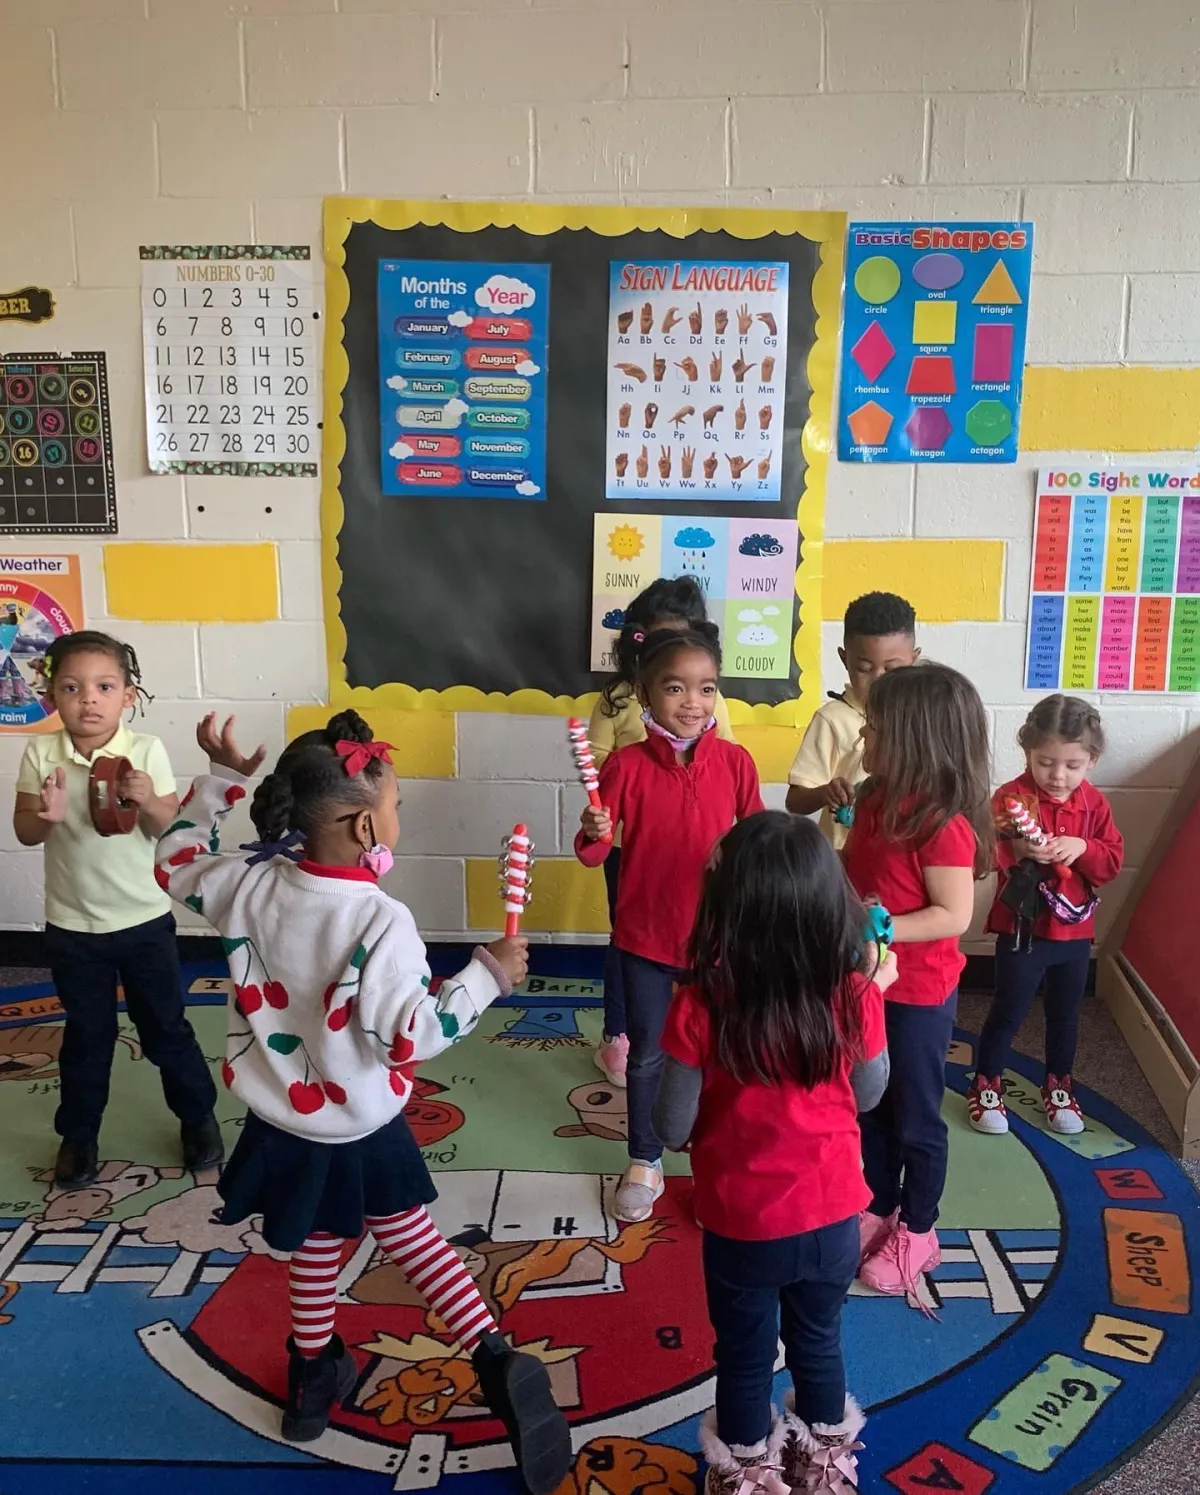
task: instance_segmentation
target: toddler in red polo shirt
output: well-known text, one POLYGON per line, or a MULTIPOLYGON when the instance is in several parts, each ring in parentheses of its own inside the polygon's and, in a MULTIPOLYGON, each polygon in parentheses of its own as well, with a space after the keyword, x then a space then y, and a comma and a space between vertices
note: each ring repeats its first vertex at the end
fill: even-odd
POLYGON ((862 1282, 879 1291, 897 1295, 917 1292, 919 1276, 941 1263, 935 1225, 947 1171, 948 1133, 941 1115, 945 1061, 956 1015, 958 979, 965 962, 958 943, 973 916, 973 881, 990 871, 992 841, 987 720, 977 691, 960 673, 940 664, 924 664, 882 675, 869 688, 864 729, 864 768, 871 777, 857 799, 854 823, 843 852, 845 870, 861 898, 876 899, 892 913, 900 976, 887 994, 886 1022, 892 1074, 881 1105, 863 1120, 863 1164, 873 1198, 861 1221, 862 1282))
POLYGON ((710 1465, 705 1495, 781 1495, 788 1490, 848 1492, 856 1488, 854 1451, 865 1419, 848 1391, 840 1341, 840 1310, 859 1264, 859 1214, 871 1196, 863 1177, 857 1112, 878 1103, 888 1076, 882 994, 897 978, 898 962, 864 946, 865 911, 838 866, 837 855, 811 820, 767 811, 743 822, 723 837, 708 872, 689 953, 695 982, 678 987, 661 1040, 667 1057, 654 1111, 655 1131, 674 1149, 690 1143, 709 1312, 716 1336, 716 1406, 701 1426, 701 1444, 710 1465), (774 1366, 781 1337, 794 1396, 783 1419, 772 1413, 774 1366))
POLYGON ((651 1123, 651 1111, 663 1062, 660 1038, 674 983, 682 976, 705 867, 714 845, 735 822, 763 809, 755 763, 743 747, 719 737, 714 718, 722 659, 715 624, 699 622, 690 630, 661 629, 648 634, 640 650, 636 688, 648 736, 609 755, 599 774, 601 809, 585 808, 574 849, 585 866, 601 865, 611 850, 611 832, 622 827, 621 868, 612 941, 621 963, 629 1047, 626 1076, 629 1164, 616 1194, 616 1215, 631 1223, 647 1219, 663 1190, 661 1145, 651 1123))
POLYGON ((1008 1132, 1002 1077, 1013 1039, 1043 982, 1046 1017, 1044 1107, 1050 1128, 1064 1134, 1083 1132, 1084 1119, 1073 1092, 1072 1077, 1080 1011, 1088 974, 1098 887, 1111 882, 1121 871, 1124 847, 1106 797, 1086 779, 1106 745, 1098 711, 1082 699, 1055 694, 1035 705, 1017 736, 1026 758, 1026 771, 997 790, 992 801, 998 836, 995 858, 1000 881, 986 927, 996 935, 994 1000, 980 1038, 976 1075, 968 1096, 968 1114, 973 1129, 990 1135, 1008 1132), (1012 804, 1021 806, 1042 833, 1036 842, 1020 836, 1013 823, 1012 804))

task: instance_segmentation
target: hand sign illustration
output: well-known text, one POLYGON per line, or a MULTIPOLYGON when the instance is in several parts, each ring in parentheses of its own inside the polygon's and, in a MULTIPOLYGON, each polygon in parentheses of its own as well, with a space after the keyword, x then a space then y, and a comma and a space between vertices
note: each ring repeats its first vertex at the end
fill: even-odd
POLYGON ((717 415, 723 411, 725 407, 721 404, 716 404, 711 406, 703 412, 703 423, 706 428, 711 428, 717 415))
POLYGON ((619 429, 628 429, 632 406, 628 403, 624 403, 619 407, 618 414, 619 429))
POLYGON ((649 459, 647 447, 643 444, 641 451, 636 461, 636 473, 639 478, 644 478, 648 475, 649 459))
POLYGON ((692 335, 698 335, 702 332, 703 320, 701 307, 698 303, 694 310, 688 313, 688 319, 689 325, 692 335))
POLYGON ((664 334, 669 333, 681 319, 681 313, 677 307, 672 306, 667 312, 663 319, 662 328, 664 334))
POLYGON ((714 326, 716 334, 721 335, 725 334, 728 326, 729 314, 726 308, 721 308, 715 313, 714 326))
POLYGON ((698 368, 695 361, 692 357, 688 356, 675 365, 682 370, 687 381, 695 382, 698 378, 698 368))
POLYGON ((615 366, 629 377, 641 382, 645 382, 647 377, 646 372, 642 367, 636 364, 628 362, 618 362, 615 366))
POLYGON ((681 424, 688 417, 695 414, 695 405, 687 404, 680 408, 671 418, 671 423, 677 425, 681 424))
POLYGON ((743 398, 739 403, 735 410, 735 428, 740 431, 745 428, 747 416, 745 402, 743 398))
POLYGON ((671 456, 669 448, 665 445, 660 448, 660 456, 658 460, 658 471, 662 479, 669 479, 671 475, 671 456))
POLYGON ((731 456, 726 453, 726 459, 730 466, 731 475, 734 480, 740 479, 745 469, 750 463, 751 458, 746 458, 739 456, 731 456))
POLYGON ((722 376, 723 364, 723 357, 721 353, 715 352, 710 359, 710 380, 713 382, 719 382, 722 376))
POLYGON ((653 308, 652 303, 648 302, 643 304, 640 312, 639 323, 640 331, 643 335, 647 335, 652 331, 653 325, 653 308))
POLYGON ((684 479, 692 479, 695 457, 695 449, 690 447, 686 447, 682 449, 681 460, 681 474, 684 479))
POLYGON ((763 323, 771 336, 777 336, 777 325, 775 315, 770 312, 757 314, 757 320, 763 323))
POLYGON ((746 303, 744 303, 737 309, 737 318, 739 335, 744 336, 748 333, 752 325, 753 318, 746 303))
POLYGON ((735 381, 739 384, 743 382, 746 375, 756 364, 747 364, 739 353, 739 356, 732 366, 735 381))

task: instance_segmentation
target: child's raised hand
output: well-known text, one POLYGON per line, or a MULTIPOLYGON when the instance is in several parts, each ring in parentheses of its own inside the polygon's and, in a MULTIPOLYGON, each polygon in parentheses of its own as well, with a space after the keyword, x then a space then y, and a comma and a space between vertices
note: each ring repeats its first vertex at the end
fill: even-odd
POLYGON ((117 787, 120 798, 136 805, 140 808, 157 796, 152 778, 147 773, 137 770, 133 770, 120 780, 117 787))
POLYGON ((591 841, 610 839, 613 831, 613 824, 608 808, 597 808, 589 804, 584 808, 581 818, 581 822, 585 837, 591 841))
POLYGON ((848 780, 843 777, 835 777, 825 787, 825 803, 828 808, 833 809, 852 804, 854 800, 854 789, 848 780))
POLYGON ((266 746, 260 744, 249 758, 241 753, 233 736, 233 729, 236 718, 230 715, 218 733, 216 722, 216 712, 209 712, 197 726, 197 742, 212 763, 229 769, 246 777, 253 777, 266 755, 266 746))
POLYGON ((59 766, 44 781, 40 791, 41 808, 38 813, 40 818, 50 823, 60 823, 65 817, 67 810, 67 781, 65 769, 59 766))
POLYGON ((519 987, 525 979, 528 969, 528 940, 522 936, 500 938, 485 947, 500 966, 513 989, 519 987))

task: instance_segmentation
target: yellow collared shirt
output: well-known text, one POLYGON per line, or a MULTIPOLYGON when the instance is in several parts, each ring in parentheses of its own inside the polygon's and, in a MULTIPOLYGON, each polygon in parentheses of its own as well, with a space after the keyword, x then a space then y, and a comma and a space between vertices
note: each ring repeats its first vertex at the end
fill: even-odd
MULTIPOLYGON (((26 748, 15 785, 18 793, 39 795, 43 782, 59 765, 66 769, 68 798, 66 817, 52 829, 44 844, 46 922, 73 931, 100 934, 126 929, 159 918, 171 910, 170 899, 154 879, 154 840, 138 824, 130 834, 101 838, 92 824, 88 803, 88 781, 91 762, 78 753, 65 729, 31 738, 26 748)), ((175 794, 176 783, 165 747, 158 737, 132 732, 123 722, 112 739, 95 756, 127 757, 134 769, 148 773, 159 796, 175 794)))
MULTIPOLYGON (((829 698, 814 714, 788 776, 788 783, 803 788, 816 788, 837 777, 845 778, 855 787, 861 779, 863 748, 861 730, 866 715, 850 697, 829 698)), ((835 821, 829 809, 822 809, 819 824, 822 832, 837 850, 844 845, 850 830, 835 821)))

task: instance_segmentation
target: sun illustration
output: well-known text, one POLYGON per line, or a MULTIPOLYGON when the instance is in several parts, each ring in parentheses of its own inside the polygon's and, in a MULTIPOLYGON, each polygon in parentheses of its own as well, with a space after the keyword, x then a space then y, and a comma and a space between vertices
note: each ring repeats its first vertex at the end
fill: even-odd
POLYGON ((630 560, 640 555, 644 548, 644 535, 631 525, 619 525, 611 532, 608 539, 608 548, 613 556, 622 560, 630 560))

